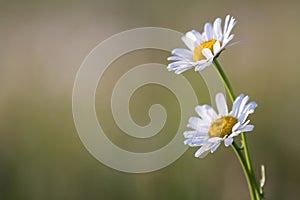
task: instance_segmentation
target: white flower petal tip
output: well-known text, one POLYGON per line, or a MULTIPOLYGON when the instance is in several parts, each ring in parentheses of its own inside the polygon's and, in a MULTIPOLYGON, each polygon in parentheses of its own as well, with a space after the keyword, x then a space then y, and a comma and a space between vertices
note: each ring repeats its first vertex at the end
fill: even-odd
POLYGON ((227 45, 226 48, 222 49, 224 50, 229 48, 230 47, 237 45, 241 43, 245 43, 249 41, 246 40, 239 40, 241 41, 234 42, 230 44, 227 45))
POLYGON ((206 157, 210 152, 211 151, 207 151, 198 156, 195 155, 195 157, 202 159, 206 157))
POLYGON ((233 142, 233 138, 232 137, 228 137, 230 138, 226 138, 224 141, 224 145, 227 147, 230 146, 233 142))
POLYGON ((228 108, 226 102, 225 95, 224 97, 223 93, 218 93, 216 96, 216 102, 219 113, 221 116, 225 116, 228 115, 228 108))
POLYGON ((248 103, 249 97, 242 94, 237 97, 233 103, 232 110, 228 113, 228 107, 226 103, 225 95, 219 92, 216 96, 216 103, 218 112, 208 105, 199 105, 194 108, 199 117, 191 117, 187 126, 193 130, 184 132, 185 144, 191 147, 201 147, 195 152, 195 157, 204 158, 209 152, 213 153, 217 150, 221 143, 223 142, 226 147, 230 146, 233 142, 235 137, 239 135, 243 132, 249 132, 254 129, 254 125, 250 124, 250 120, 247 120, 248 115, 253 113, 257 105, 255 102, 248 103))
POLYGON ((195 157, 199 158, 203 158, 207 156, 210 151, 210 146, 203 146, 195 153, 195 157))
POLYGON ((182 73, 189 69, 194 67, 195 71, 199 71, 203 70, 211 65, 214 58, 218 57, 224 49, 229 47, 240 43, 241 41, 229 44, 229 42, 235 37, 231 32, 235 25, 237 21, 231 15, 227 15, 225 19, 223 29, 222 28, 222 19, 217 17, 213 23, 206 22, 204 26, 204 31, 205 32, 201 33, 196 30, 192 30, 185 33, 185 35, 181 38, 183 42, 187 47, 187 49, 179 48, 173 50, 172 53, 173 56, 170 56, 167 60, 169 61, 182 62, 180 65, 176 64, 172 68, 168 68, 169 71, 175 71, 176 75, 182 73))

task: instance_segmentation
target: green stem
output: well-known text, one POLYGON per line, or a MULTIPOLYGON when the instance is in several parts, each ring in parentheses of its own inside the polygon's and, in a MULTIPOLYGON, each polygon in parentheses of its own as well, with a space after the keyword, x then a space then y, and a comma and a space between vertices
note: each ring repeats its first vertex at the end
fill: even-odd
POLYGON ((234 151, 236 154, 242 166, 244 173, 245 174, 248 186, 250 192, 251 200, 255 200, 257 196, 257 191, 256 193, 255 187, 253 187, 251 176, 250 172, 247 167, 247 164, 243 155, 241 151, 242 151, 234 141, 232 145, 234 151))
POLYGON ((252 173, 252 181, 254 185, 256 188, 256 197, 257 195, 260 200, 259 184, 258 186, 258 184, 255 173, 253 169, 252 161, 251 158, 249 149, 247 141, 247 137, 246 137, 245 133, 241 133, 243 144, 245 152, 245 156, 249 172, 250 172, 251 175, 252 173))
POLYGON ((229 80, 226 75, 222 68, 217 59, 214 59, 213 63, 214 63, 216 67, 218 72, 219 72, 219 74, 221 77, 227 90, 231 100, 233 102, 235 99, 236 98, 229 80))
MULTIPOLYGON (((251 199, 261 199, 261 196, 259 192, 259 188, 253 168, 249 149, 246 136, 245 133, 241 133, 243 146, 244 147, 245 157, 243 157, 243 155, 237 145, 234 143, 233 147, 243 167, 244 171, 247 181, 251 196, 251 199)), ((236 97, 233 91, 233 89, 230 83, 230 82, 221 66, 217 59, 214 59, 213 63, 215 65, 218 72, 222 79, 232 102, 234 102, 234 101, 236 97)))

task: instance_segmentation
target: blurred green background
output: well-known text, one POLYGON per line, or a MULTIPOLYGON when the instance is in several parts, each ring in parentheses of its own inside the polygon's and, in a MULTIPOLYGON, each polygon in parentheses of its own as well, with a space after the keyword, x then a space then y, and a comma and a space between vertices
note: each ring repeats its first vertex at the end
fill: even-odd
MULTIPOLYGON (((77 70, 85 57, 97 44, 112 35, 128 29, 147 26, 163 27, 185 32, 191 29, 202 31, 204 23, 230 14, 236 17, 238 23, 233 32, 236 36, 235 41, 244 39, 248 41, 222 53, 220 60, 232 82, 236 93, 246 92, 260 106, 251 118, 256 127, 254 132, 249 135, 249 143, 257 173, 261 164, 265 164, 267 172, 266 199, 299 199, 300 163, 299 124, 300 80, 300 74, 298 50, 300 30, 299 22, 300 16, 300 3, 291 0, 283 1, 252 1, 248 0, 212 1, 195 0, 191 1, 168 0, 164 1, 113 0, 109 1, 81 1, 77 0, 51 1, 21 1, 1 1, 0 12, 0 118, 0 199, 44 200, 51 199, 150 199, 249 199, 246 182, 237 159, 231 149, 222 147, 214 154, 207 157, 203 160, 195 159, 193 155, 196 149, 190 149, 179 159, 171 165, 161 170, 145 174, 126 174, 106 167, 91 156, 82 144, 76 131, 72 116, 72 89, 77 70)), ((151 140, 153 148, 167 143, 172 137, 161 136, 177 129, 178 118, 171 113, 178 110, 176 101, 166 89, 166 96, 159 100, 169 111, 171 118, 166 124, 167 128, 158 137, 162 140, 151 140), (169 104, 168 94, 172 100, 169 104)), ((151 96, 157 89, 163 94, 160 88, 143 88, 151 93, 136 92, 138 102, 132 101, 133 118, 140 124, 147 122, 147 109, 140 106, 147 99, 147 105, 152 103, 151 96)), ((166 64, 165 58, 170 54, 165 52, 145 51, 121 59, 128 64, 155 61, 166 64)), ((98 114, 108 109, 101 104, 101 96, 108 94, 97 90, 97 108, 98 114)), ((198 101, 205 104, 207 99, 203 98, 198 101)), ((111 138, 117 138, 111 131, 111 138)), ((188 71, 187 76, 194 76, 188 71)))

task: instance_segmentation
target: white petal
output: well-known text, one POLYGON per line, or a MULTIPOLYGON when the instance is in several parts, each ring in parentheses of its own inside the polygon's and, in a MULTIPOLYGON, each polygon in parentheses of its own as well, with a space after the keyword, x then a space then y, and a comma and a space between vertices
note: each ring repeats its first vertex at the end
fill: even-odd
POLYGON ((207 144, 205 145, 204 145, 198 150, 197 151, 195 154, 195 157, 200 157, 204 152, 209 151, 212 145, 211 144, 207 144))
POLYGON ((214 22, 213 27, 215 35, 215 39, 219 41, 223 40, 222 39, 222 32, 221 21, 223 21, 219 18, 217 18, 214 22))
POLYGON ((205 62, 202 64, 197 64, 195 67, 195 71, 201 71, 207 67, 205 64, 205 62))
POLYGON ((213 58, 214 56, 211 51, 210 49, 206 48, 205 47, 202 51, 202 53, 206 58, 207 59, 213 58))
POLYGON ((199 156, 200 159, 201 157, 201 159, 206 157, 209 153, 211 151, 207 151, 203 153, 199 156))
POLYGON ((197 39, 194 33, 192 32, 194 31, 190 31, 186 33, 185 36, 186 37, 192 40, 193 41, 197 41, 197 39))
POLYGON ((189 66, 182 66, 181 68, 177 68, 175 72, 175 74, 180 74, 192 68, 194 66, 191 65, 189 66))
POLYGON ((224 38, 222 39, 225 39, 229 37, 230 33, 234 27, 236 23, 236 21, 232 16, 231 18, 228 14, 228 16, 226 16, 223 33, 224 38))
POLYGON ((194 130, 190 131, 185 131, 183 134, 186 139, 197 137, 207 137, 208 135, 208 133, 206 132, 201 132, 194 130))
POLYGON ((236 24, 237 22, 235 18, 231 16, 229 24, 227 30, 228 33, 230 33, 236 24))
POLYGON ((231 18, 228 14, 228 16, 226 16, 224 27, 223 34, 222 47, 225 47, 226 46, 228 42, 232 40, 234 36, 231 32, 234 27, 236 23, 236 21, 232 16, 231 18))
POLYGON ((229 35, 231 36, 225 37, 223 39, 222 44, 222 48, 225 48, 230 41, 234 38, 234 34, 229 35))
POLYGON ((193 30, 188 32, 187 32, 185 36, 194 42, 195 47, 200 45, 202 40, 201 40, 199 40, 198 38, 200 35, 200 38, 201 39, 201 34, 197 31, 193 30))
POLYGON ((231 133, 228 137, 228 138, 232 138, 237 136, 242 132, 239 130, 236 131, 231 133))
POLYGON ((207 143, 207 138, 192 138, 190 139, 186 139, 184 142, 184 144, 189 146, 192 147, 198 147, 204 145, 208 144, 207 143))
POLYGON ((218 93, 216 96, 216 103, 218 110, 218 111, 221 116, 225 116, 228 115, 228 108, 226 102, 226 100, 223 94, 224 93, 218 93))
POLYGON ((240 94, 235 100, 232 107, 232 112, 231 110, 230 115, 236 118, 237 118, 238 110, 239 112, 239 107, 243 98, 244 98, 244 95, 242 94, 240 94))
POLYGON ((182 40, 191 51, 195 51, 194 50, 197 45, 196 42, 189 38, 185 36, 184 37, 183 35, 182 40))
POLYGON ((200 44, 205 42, 205 40, 203 40, 203 38, 201 34, 196 30, 192 30, 191 32, 193 33, 197 40, 199 44, 200 46, 200 44))
POLYGON ((195 62, 197 63, 195 67, 195 71, 200 71, 204 69, 212 64, 212 59, 207 59, 209 60, 203 60, 195 62))
POLYGON ((242 132, 248 132, 253 131, 254 127, 254 125, 247 125, 242 129, 239 130, 242 132))
POLYGON ((223 28, 224 33, 222 34, 225 34, 226 30, 227 32, 229 20, 230 19, 230 15, 227 15, 225 19, 224 26, 224 30, 223 28))
POLYGON ((189 122, 188 127, 196 130, 200 132, 208 132, 210 124, 209 124, 205 121, 204 121, 201 119, 197 117, 191 117, 189 120, 189 122))
POLYGON ((244 113, 248 112, 253 113, 255 109, 257 106, 256 102, 251 102, 246 106, 245 106, 244 110, 241 112, 244 113))
POLYGON ((239 118, 243 111, 245 106, 249 99, 249 96, 245 96, 242 100, 239 106, 239 110, 237 116, 237 118, 239 118))
MULTIPOLYGON (((184 64, 173 62, 175 63, 170 63, 167 68, 168 71, 175 71, 176 74, 179 74, 193 67, 193 65, 191 64, 184 64)), ((181 61, 176 61, 179 62, 181 61)))
POLYGON ((190 59, 188 60, 193 60, 193 52, 189 50, 182 48, 177 48, 173 50, 172 53, 172 54, 185 58, 190 59))
POLYGON ((169 61, 182 61, 180 60, 189 61, 187 59, 179 56, 171 56, 166 59, 169 61))
POLYGON ((210 143, 215 144, 213 143, 218 143, 224 140, 223 138, 217 137, 211 137, 213 138, 209 138, 207 141, 210 143))
POLYGON ((241 41, 234 42, 226 46, 226 49, 228 49, 228 48, 236 45, 247 41, 245 40, 239 40, 241 41))
POLYGON ((170 71, 174 71, 174 70, 183 72, 184 71, 185 71, 193 67, 193 63, 192 62, 188 62, 184 61, 180 60, 182 61, 176 61, 172 63, 168 64, 167 68, 169 72, 170 71))
POLYGON ((220 43, 218 40, 213 46, 213 52, 214 50, 213 54, 216 56, 219 52, 221 48, 220 43))
POLYGON ((202 60, 195 62, 197 65, 202 65, 206 63, 207 62, 206 58, 205 60, 202 60))
POLYGON ((241 123, 244 123, 246 120, 248 116, 248 115, 253 113, 255 108, 257 107, 257 104, 254 102, 252 102, 248 104, 241 113, 241 114, 238 119, 241 123))
POLYGON ((246 122, 242 124, 239 128, 243 128, 250 123, 250 120, 247 120, 246 122))
POLYGON ((234 131, 240 131, 241 133, 240 129, 241 130, 247 126, 250 122, 250 120, 247 120, 247 121, 239 126, 237 130, 234 131))
POLYGON ((224 144, 226 147, 230 146, 233 142, 233 138, 231 137, 229 137, 224 140, 224 144))
POLYGON ((203 105, 201 106, 197 106, 196 105, 195 110, 200 117, 205 120, 209 122, 210 122, 214 121, 217 117, 217 113, 215 112, 213 108, 212 108, 208 105, 203 105))
POLYGON ((173 67, 169 66, 168 65, 167 70, 170 71, 175 71, 175 73, 179 74, 193 67, 192 65, 180 65, 176 66, 171 66, 173 67), (177 73, 177 71, 182 71, 179 73, 177 73))
POLYGON ((175 62, 169 63, 167 68, 173 68, 179 66, 183 66, 190 65, 190 62, 188 62, 180 60, 181 61, 177 61, 175 62))
POLYGON ((218 142, 220 143, 215 143, 211 148, 211 153, 214 153, 220 145, 222 143, 218 142))
POLYGON ((213 39, 213 31, 212 24, 210 23, 206 23, 204 27, 205 35, 206 33, 207 41, 208 41, 212 39, 213 39))
POLYGON ((241 122, 237 122, 232 128, 232 132, 233 132, 239 129, 239 128, 241 124, 241 122))

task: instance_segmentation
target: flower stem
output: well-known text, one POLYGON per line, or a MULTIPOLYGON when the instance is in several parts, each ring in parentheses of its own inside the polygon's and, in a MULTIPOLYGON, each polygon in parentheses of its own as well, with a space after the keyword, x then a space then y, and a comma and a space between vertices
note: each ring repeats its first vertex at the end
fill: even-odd
POLYGON ((242 153, 242 151, 234 141, 232 145, 232 146, 242 166, 247 182, 251 198, 251 200, 255 200, 256 198, 256 191, 254 187, 253 186, 250 172, 247 168, 247 164, 244 157, 242 153))
POLYGON ((256 196, 257 196, 259 200, 260 198, 260 196, 258 183, 256 179, 255 173, 253 169, 252 162, 249 149, 247 142, 247 138, 245 134, 246 133, 241 133, 243 144, 245 152, 245 156, 249 172, 250 172, 251 175, 252 173, 252 182, 256 188, 256 196))
POLYGON ((221 77, 227 90, 231 100, 233 102, 235 99, 236 98, 229 80, 226 75, 221 66, 216 58, 215 58, 213 62, 215 65, 219 74, 221 77))
MULTIPOLYGON (((247 181, 249 189, 251 195, 251 199, 261 199, 261 195, 259 192, 258 182, 257 182, 255 174, 253 168, 249 149, 246 136, 245 133, 241 133, 242 138, 242 142, 245 156, 244 157, 241 151, 243 151, 235 144, 237 143, 233 143, 233 148, 243 168, 247 181)), ((213 62, 216 67, 217 70, 222 79, 232 102, 234 102, 234 101, 236 97, 233 91, 233 89, 230 83, 230 82, 221 66, 217 59, 215 58, 213 62)))

